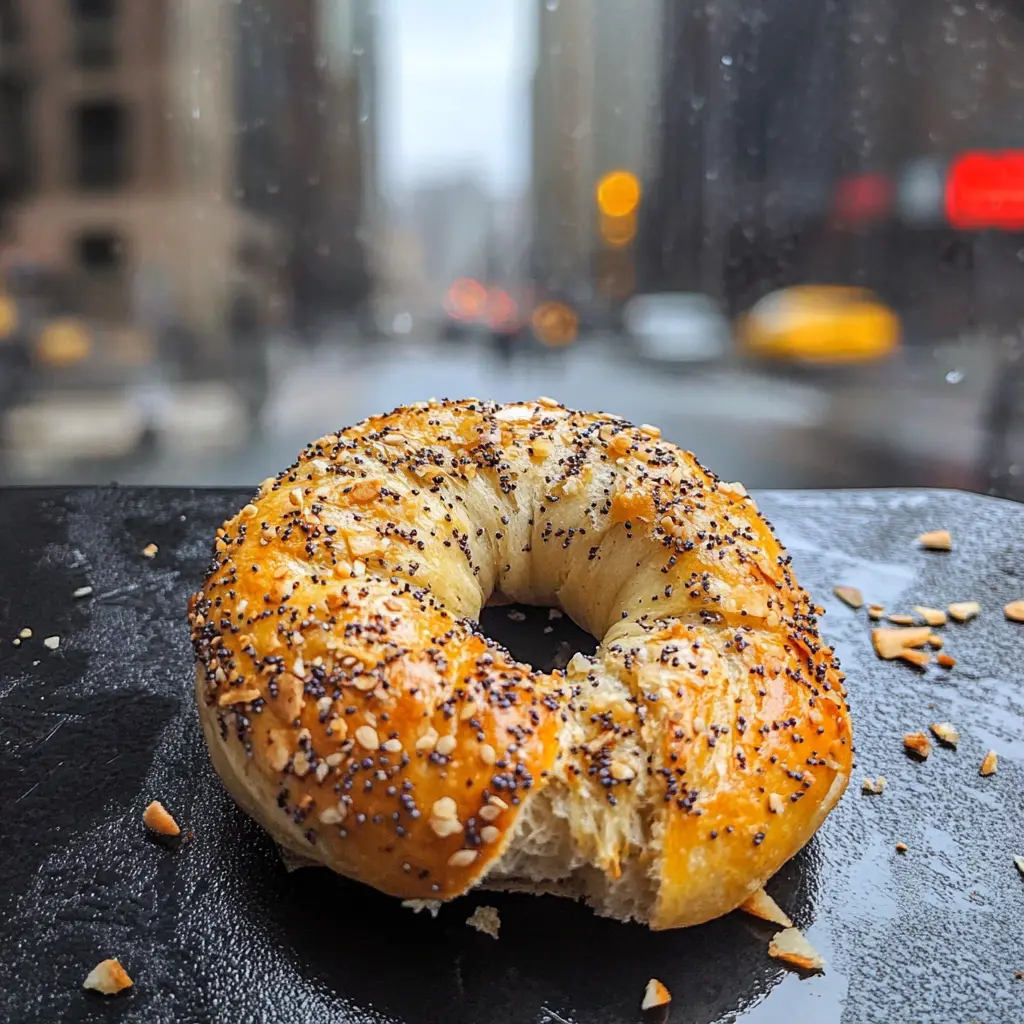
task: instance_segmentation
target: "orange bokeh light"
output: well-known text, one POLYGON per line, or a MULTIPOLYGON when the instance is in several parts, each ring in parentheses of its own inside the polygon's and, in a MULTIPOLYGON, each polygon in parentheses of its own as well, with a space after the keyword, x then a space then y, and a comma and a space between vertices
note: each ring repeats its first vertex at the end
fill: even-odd
POLYGON ((453 282, 448 291, 446 299, 446 308, 450 315, 458 319, 474 319, 484 316, 488 309, 489 298, 487 290, 480 282, 469 278, 460 278, 453 282))
POLYGON ((641 198, 641 185, 636 175, 626 170, 614 170, 604 175, 596 186, 596 199, 598 207, 602 214, 612 218, 623 218, 635 213, 641 198))

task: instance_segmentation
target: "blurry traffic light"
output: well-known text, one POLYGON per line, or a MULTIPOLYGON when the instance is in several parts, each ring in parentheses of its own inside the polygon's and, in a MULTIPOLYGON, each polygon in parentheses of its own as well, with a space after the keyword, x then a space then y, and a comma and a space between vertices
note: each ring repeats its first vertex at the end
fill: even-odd
POLYGON ((635 213, 641 199, 641 185, 636 175, 626 170, 615 170, 604 175, 599 181, 596 188, 596 198, 598 207, 602 214, 611 218, 624 218, 635 213))
POLYGON ((610 216, 602 212, 599 221, 599 230, 604 243, 613 248, 620 248, 628 245, 635 239, 637 227, 635 211, 627 215, 619 217, 610 216))
POLYGON ((552 300, 543 303, 535 309, 531 318, 531 325, 536 336, 543 344, 552 347, 561 347, 571 344, 576 338, 578 330, 578 317, 571 308, 560 302, 552 300))

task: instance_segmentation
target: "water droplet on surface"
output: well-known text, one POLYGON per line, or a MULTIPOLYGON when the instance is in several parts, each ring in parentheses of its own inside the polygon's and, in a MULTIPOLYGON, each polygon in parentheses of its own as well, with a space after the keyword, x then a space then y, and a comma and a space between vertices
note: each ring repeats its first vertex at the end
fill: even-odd
POLYGON ((946 383, 957 384, 963 381, 965 375, 962 369, 956 368, 949 371, 945 376, 946 383))
POLYGON ((552 12, 557 11, 559 4, 559 0, 545 0, 545 7, 547 11, 552 12))
POLYGON ((199 107, 193 107, 191 113, 192 118, 196 120, 200 119, 201 111, 199 107))

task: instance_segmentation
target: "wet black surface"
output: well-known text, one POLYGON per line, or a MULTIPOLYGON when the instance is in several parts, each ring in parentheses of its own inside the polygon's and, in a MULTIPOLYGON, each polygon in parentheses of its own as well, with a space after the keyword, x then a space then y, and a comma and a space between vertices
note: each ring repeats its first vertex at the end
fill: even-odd
MULTIPOLYGON (((848 795, 813 842, 767 887, 828 959, 827 973, 807 980, 785 970, 765 954, 773 928, 738 913, 694 930, 658 934, 597 919, 588 910, 560 900, 485 894, 448 905, 436 921, 317 868, 286 873, 270 841, 227 799, 207 761, 192 700, 184 600, 201 576, 214 528, 243 501, 243 492, 110 489, 0 493, 0 1021, 451 1022, 614 1022, 640 1020, 639 1000, 648 977, 663 979, 675 996, 671 1021, 1017 1023, 1024 1013, 1024 887, 1011 858, 1024 852, 1024 627, 1003 620, 1001 605, 1024 596, 1024 507, 948 491, 780 492, 761 495, 761 504, 790 547, 801 579, 828 609, 825 627, 849 674, 859 765, 848 795), (985 607, 978 621, 945 627, 946 647, 960 662, 952 673, 877 661, 871 651, 866 617, 832 598, 835 583, 853 584, 894 611, 977 598, 985 607), (959 750, 937 749, 923 765, 902 754, 901 734, 948 718, 961 729, 959 750), (160 798, 194 835, 175 850, 147 839, 140 818, 146 802, 160 798), (81 991, 81 981, 96 961, 119 956, 137 985, 112 1000, 81 991), (503 929, 498 943, 463 924, 480 902, 499 906, 503 929), (950 528, 957 546, 950 555, 917 551, 913 538, 928 528, 950 528), (858 785, 865 774, 888 776, 884 796, 863 797, 858 785), (998 775, 982 780, 977 767, 989 747, 1001 755, 998 775), (88 583, 95 593, 77 601, 71 592, 88 583), (151 562, 140 551, 152 541, 161 549, 151 562), (26 626, 34 632, 16 648, 11 641, 26 626), (56 652, 41 643, 50 634, 62 638, 56 652)), ((558 658, 584 637, 537 609, 521 622, 500 608, 486 612, 485 628, 538 665, 558 658)))

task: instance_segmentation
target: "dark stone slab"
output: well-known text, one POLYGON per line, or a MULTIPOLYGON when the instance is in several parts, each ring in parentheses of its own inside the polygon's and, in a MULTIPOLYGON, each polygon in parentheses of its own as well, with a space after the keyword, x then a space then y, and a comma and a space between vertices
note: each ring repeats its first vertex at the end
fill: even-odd
MULTIPOLYGON (((859 765, 849 793, 814 841, 768 887, 828 959, 826 974, 805 980, 766 957, 772 928, 738 913, 694 930, 659 934, 606 921, 567 901, 486 894, 447 906, 436 921, 318 868, 286 873, 270 841, 227 799, 206 759, 193 702, 184 601, 203 573, 214 528, 244 499, 237 491, 101 489, 1 492, 0 505, 0 1019, 6 1021, 443 1022, 615 1022, 636 1020, 645 981, 656 975, 674 992, 672 1021, 845 1022, 1021 1022, 1024 1005, 1024 885, 1011 857, 1024 851, 1024 627, 1004 621, 1001 606, 1024 595, 1024 507, 961 493, 914 491, 765 493, 760 503, 793 553, 799 577, 828 609, 825 627, 849 674, 859 765), (864 611, 854 613, 831 596, 835 583, 853 584, 892 610, 977 598, 985 608, 979 620, 941 630, 959 665, 950 673, 876 660, 864 611), (139 817, 151 798, 162 799, 194 836, 174 851, 146 838, 139 817), (924 764, 903 755, 901 735, 948 718, 961 729, 959 750, 937 748, 924 764), (87 970, 105 956, 119 956, 137 983, 132 991, 107 1000, 80 989, 87 970), (464 926, 465 917, 481 901, 500 907, 503 925, 498 943, 464 926), (950 528, 957 544, 949 555, 917 551, 913 538, 930 528, 950 528), (858 785, 865 774, 888 776, 884 796, 863 796, 858 785), (982 780, 977 768, 989 747, 1000 752, 999 774, 982 780), (25 626, 34 634, 15 648, 11 641, 25 626), (76 601, 72 591, 88 583, 93 595, 76 601), (140 554, 150 541, 160 546, 152 561, 140 554), (49 634, 61 636, 56 652, 41 644, 49 634)), ((541 610, 514 624, 502 609, 488 611, 484 626, 523 657, 550 662, 572 629, 541 610)))

